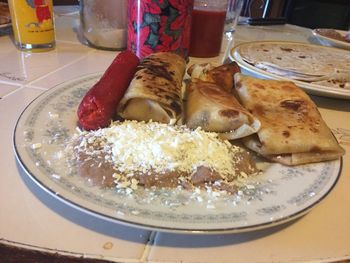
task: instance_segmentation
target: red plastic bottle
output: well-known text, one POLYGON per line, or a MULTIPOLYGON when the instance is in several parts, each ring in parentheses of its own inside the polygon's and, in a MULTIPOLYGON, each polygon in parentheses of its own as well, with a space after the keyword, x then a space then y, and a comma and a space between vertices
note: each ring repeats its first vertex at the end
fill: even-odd
POLYGON ((188 57, 190 41, 191 15, 193 8, 193 0, 164 0, 160 1, 146 0, 128 0, 128 49, 132 51, 140 58, 142 58, 152 53, 164 51, 166 52, 171 51, 176 53, 186 58, 188 57))

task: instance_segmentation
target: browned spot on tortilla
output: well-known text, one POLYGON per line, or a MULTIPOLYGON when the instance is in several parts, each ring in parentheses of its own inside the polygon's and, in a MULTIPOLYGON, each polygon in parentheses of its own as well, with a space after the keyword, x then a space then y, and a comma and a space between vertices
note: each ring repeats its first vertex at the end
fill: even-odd
POLYGON ((145 73, 155 75, 153 76, 164 78, 170 81, 173 81, 173 76, 169 73, 165 67, 156 65, 148 65, 146 68, 145 73))
POLYGON ((253 87, 254 86, 259 89, 264 89, 266 88, 262 85, 258 83, 253 83, 253 87))
POLYGON ((288 131, 284 131, 283 130, 282 135, 287 138, 290 137, 290 132, 288 131))
POLYGON ((320 131, 318 129, 314 127, 310 127, 309 130, 315 133, 318 133, 320 131))
POLYGON ((298 111, 300 107, 304 104, 304 101, 302 100, 285 100, 281 102, 280 101, 280 106, 284 108, 293 110, 294 111, 298 111))
POLYGON ((280 49, 283 51, 290 52, 292 52, 294 50, 290 48, 285 48, 281 47, 280 49))
POLYGON ((229 109, 227 110, 221 110, 219 111, 219 115, 230 118, 233 117, 235 117, 239 115, 239 112, 235 110, 231 110, 229 109))
POLYGON ((317 146, 313 146, 310 150, 310 152, 321 152, 321 149, 317 146))
POLYGON ((303 56, 299 56, 297 57, 304 59, 302 58, 306 58, 306 56, 305 56, 301 55, 303 56))
POLYGON ((220 104, 228 108, 232 109, 232 107, 236 108, 237 107, 244 111, 244 109, 239 103, 233 94, 225 90, 220 88, 217 84, 209 82, 200 81, 196 81, 198 82, 192 83, 193 87, 197 87, 199 92, 203 95, 210 100, 220 104))
POLYGON ((294 84, 290 83, 292 84, 286 84, 281 86, 281 88, 287 91, 291 91, 295 90, 295 88, 294 84))
POLYGON ((261 116, 265 114, 265 110, 263 106, 260 104, 256 104, 252 111, 253 114, 258 114, 256 115, 261 116))

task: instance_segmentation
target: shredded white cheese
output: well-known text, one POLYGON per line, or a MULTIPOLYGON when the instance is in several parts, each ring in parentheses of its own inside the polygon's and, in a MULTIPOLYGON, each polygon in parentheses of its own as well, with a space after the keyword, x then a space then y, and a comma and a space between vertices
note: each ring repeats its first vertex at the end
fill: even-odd
POLYGON ((42 144, 40 143, 36 143, 32 144, 31 148, 35 150, 41 148, 42 146, 42 144))
MULTIPOLYGON (((199 128, 195 130, 191 130, 183 126, 173 126, 152 122, 123 121, 125 122, 115 122, 109 128, 100 129, 96 131, 84 132, 78 135, 82 138, 78 150, 88 154, 90 150, 89 145, 101 145, 105 144, 104 150, 108 152, 113 163, 117 170, 123 173, 133 175, 133 172, 141 172, 145 173, 149 171, 159 172, 174 171, 183 172, 191 174, 200 166, 205 166, 217 172, 221 175, 230 174, 234 173, 234 156, 241 148, 232 145, 227 141, 220 140, 216 133, 209 133, 204 131, 199 128)), ((121 181, 118 187, 127 187, 121 181)), ((118 176, 114 177, 118 182, 118 176)), ((135 186, 136 182, 132 184, 135 186)))

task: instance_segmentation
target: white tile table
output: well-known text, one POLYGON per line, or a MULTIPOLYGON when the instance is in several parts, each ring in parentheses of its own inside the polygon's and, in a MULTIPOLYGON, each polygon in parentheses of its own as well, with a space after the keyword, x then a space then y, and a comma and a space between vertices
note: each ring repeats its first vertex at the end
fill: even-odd
MULTIPOLYGON (((280 227, 249 233, 214 235, 189 235, 165 233, 134 228, 102 220, 74 209, 52 197, 32 182, 25 174, 17 163, 13 152, 12 139, 13 128, 22 110, 39 94, 61 83, 86 74, 104 71, 115 56, 115 52, 96 50, 82 44, 79 40, 78 32, 79 25, 78 14, 74 14, 56 16, 57 49, 46 53, 32 54, 17 51, 7 35, 0 36, 0 143, 0 243, 63 254, 82 255, 88 258, 104 259, 117 262, 198 262, 320 262, 332 261, 350 258, 350 137, 350 101, 316 97, 312 97, 320 108, 320 112, 333 131, 339 131, 338 138, 347 152, 344 159, 342 176, 332 193, 308 214, 296 221, 280 227)), ((288 25, 276 26, 238 26, 232 45, 254 40, 287 40, 316 43, 309 29, 288 25)), ((210 60, 220 62, 225 51, 226 42, 220 56, 210 60)), ((191 63, 202 61, 191 58, 191 63)))

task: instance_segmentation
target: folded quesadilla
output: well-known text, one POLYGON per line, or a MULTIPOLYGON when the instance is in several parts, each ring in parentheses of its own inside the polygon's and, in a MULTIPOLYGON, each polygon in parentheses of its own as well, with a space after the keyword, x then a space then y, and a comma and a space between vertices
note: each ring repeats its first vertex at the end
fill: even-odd
POLYGON ((233 62, 229 64, 224 64, 216 67, 210 63, 197 64, 193 64, 186 72, 190 75, 192 81, 200 80, 215 83, 219 85, 223 89, 229 92, 231 92, 233 88, 234 82, 234 74, 241 71, 239 67, 236 62, 233 62))
POLYGON ((323 120, 316 106, 306 93, 296 86, 293 82, 272 80, 264 80, 251 77, 240 74, 235 74, 235 86, 239 97, 244 107, 252 113, 261 123, 261 127, 257 134, 243 139, 244 144, 250 149, 271 160, 288 165, 295 165, 336 159, 342 156, 346 152, 339 145, 331 131, 323 120))
POLYGON ((179 119, 181 116, 183 108, 181 94, 182 80, 185 72, 186 64, 185 60, 175 53, 163 52, 152 54, 142 60, 123 98, 119 104, 117 111, 118 115, 125 119, 143 121, 147 121, 151 120, 163 123, 169 123, 179 119))
POLYGON ((221 89, 218 85, 214 83, 198 80, 194 82, 191 82, 188 87, 188 94, 185 113, 186 125, 190 128, 195 128, 200 127, 206 131, 219 133, 222 139, 237 139, 257 132, 260 126, 260 122, 249 113, 246 109, 241 106, 233 94, 221 89))

